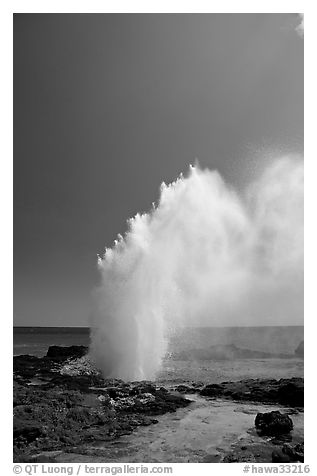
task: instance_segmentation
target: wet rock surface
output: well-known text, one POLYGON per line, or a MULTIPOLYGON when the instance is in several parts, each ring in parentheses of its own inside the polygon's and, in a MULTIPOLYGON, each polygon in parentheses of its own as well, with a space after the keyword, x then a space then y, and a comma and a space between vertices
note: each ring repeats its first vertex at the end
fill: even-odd
POLYGON ((210 384, 203 387, 200 391, 200 395, 210 397, 223 397, 241 401, 250 401, 266 403, 278 403, 284 405, 303 408, 304 404, 304 382, 303 378, 292 378, 290 379, 282 379, 278 380, 272 379, 251 379, 234 382, 224 382, 220 384, 210 384))
POLYGON ((303 463, 304 461, 304 441, 295 445, 285 444, 280 448, 272 452, 272 462, 277 463, 284 463, 282 462, 288 463, 292 462, 303 463))
POLYGON ((288 434, 293 428, 293 423, 291 419, 287 414, 283 414, 279 411, 274 411, 266 413, 257 413, 255 420, 255 426, 260 434, 267 435, 275 435, 288 434))
POLYGON ((251 449, 247 447, 243 448, 237 448, 236 450, 229 453, 222 459, 222 462, 229 463, 255 462, 257 463, 261 462, 284 463, 304 463, 304 443, 302 442, 293 446, 289 444, 272 451, 268 445, 258 446, 258 449, 254 445, 251 449))
MULTIPOLYGON (((149 426, 158 422, 158 415, 165 415, 169 419, 169 413, 188 406, 193 398, 199 398, 208 405, 214 404, 218 398, 223 402, 257 402, 279 405, 288 407, 288 415, 302 413, 303 403, 303 379, 297 378, 275 380, 271 379, 251 379, 207 385, 197 382, 186 382, 176 386, 171 390, 151 382, 125 382, 115 379, 105 379, 98 373, 86 354, 87 348, 80 346, 59 349, 56 345, 42 358, 26 355, 14 357, 14 460, 20 462, 73 461, 74 455, 90 455, 91 459, 105 452, 105 446, 128 437, 136 428, 149 426), (98 444, 102 446, 102 450, 98 449, 98 444)), ((204 460, 230 462, 255 461, 303 461, 303 442, 291 438, 292 430, 290 434, 281 434, 273 433, 260 439, 264 441, 258 447, 242 442, 222 458, 213 455, 204 460)))
POLYGON ((283 413, 279 411, 275 411, 263 413, 257 413, 255 421, 256 432, 262 442, 259 442, 259 438, 254 438, 254 433, 252 429, 248 430, 249 437, 245 437, 239 440, 238 443, 232 445, 232 450, 227 453, 221 461, 229 463, 240 462, 266 462, 281 463, 304 462, 304 443, 301 436, 295 430, 295 426, 289 416, 290 412, 292 415, 292 409, 283 408, 283 413))
POLYGON ((156 423, 154 416, 170 412, 175 412, 177 408, 184 407, 190 404, 190 400, 185 398, 178 393, 169 392, 163 387, 159 387, 150 382, 132 382, 128 383, 115 379, 104 379, 97 372, 86 375, 80 373, 76 375, 73 371, 72 359, 82 358, 87 349, 75 346, 63 348, 59 354, 57 346, 53 349, 49 349, 45 357, 39 358, 26 355, 14 357, 14 460, 22 462, 31 461, 34 455, 47 451, 70 450, 80 445, 94 441, 108 441, 130 433, 137 427, 156 423), (71 374, 65 373, 65 368, 70 370, 71 374))
POLYGON ((49 347, 47 353, 46 357, 59 361, 64 360, 68 358, 79 358, 87 354, 88 352, 88 347, 84 346, 74 346, 76 345, 66 347, 62 346, 58 346, 54 345, 49 347))
POLYGON ((282 452, 289 457, 291 462, 304 462, 304 442, 302 442, 296 445, 284 444, 282 448, 282 452))

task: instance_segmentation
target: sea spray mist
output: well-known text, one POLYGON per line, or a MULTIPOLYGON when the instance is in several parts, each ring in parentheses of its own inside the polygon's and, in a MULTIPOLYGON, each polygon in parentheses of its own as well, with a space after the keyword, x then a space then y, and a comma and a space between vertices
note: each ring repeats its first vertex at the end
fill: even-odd
POLYGON ((94 309, 91 326, 91 353, 105 377, 115 377, 127 380, 153 379, 159 370, 167 348, 168 329, 186 325, 198 326, 229 325, 269 325, 292 321, 302 315, 303 273, 303 164, 301 159, 284 157, 274 162, 244 191, 236 191, 225 182, 218 172, 191 166, 187 176, 180 176, 174 183, 161 185, 159 200, 149 213, 139 214, 128 221, 128 230, 123 238, 119 235, 112 248, 107 248, 98 261, 101 280, 94 294, 94 309))

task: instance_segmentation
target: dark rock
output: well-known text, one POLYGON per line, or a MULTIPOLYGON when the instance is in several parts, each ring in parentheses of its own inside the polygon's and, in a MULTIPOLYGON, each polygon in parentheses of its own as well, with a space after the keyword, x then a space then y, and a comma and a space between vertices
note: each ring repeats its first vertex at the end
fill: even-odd
POLYGON ((24 423, 21 419, 16 418, 14 422, 13 436, 17 446, 23 446, 24 444, 28 444, 36 439, 41 436, 42 432, 41 427, 33 423, 28 422, 24 423))
POLYGON ((65 389, 72 390, 77 390, 90 393, 90 387, 94 387, 97 388, 104 385, 104 381, 101 376, 91 375, 84 375, 74 376, 55 374, 53 377, 45 386, 46 389, 61 387, 65 389))
POLYGON ((110 398, 117 399, 115 398, 125 397, 129 394, 129 390, 125 388, 119 387, 108 387, 107 390, 107 392, 110 398))
POLYGON ((250 401, 266 403, 278 403, 289 406, 298 407, 303 407, 304 403, 304 382, 302 378, 293 378, 289 379, 282 379, 278 380, 272 379, 250 379, 233 382, 224 382, 220 384, 209 384, 202 388, 199 392, 202 396, 219 397, 225 397, 240 401, 250 401))
POLYGON ((293 446, 289 444, 284 444, 282 449, 283 453, 289 457, 291 462, 304 462, 304 444, 303 442, 293 446))
POLYGON ((144 393, 148 393, 155 394, 157 390, 155 385, 154 385, 150 382, 146 381, 140 382, 133 382, 133 386, 130 390, 130 394, 132 395, 136 395, 144 393))
POLYGON ((167 393, 168 393, 168 390, 167 389, 163 387, 159 387, 159 390, 164 393, 164 392, 167 393))
POLYGON ((302 407, 304 406, 304 386, 303 379, 300 383, 299 379, 282 379, 279 381, 280 385, 277 392, 278 401, 283 404, 288 405, 302 407))
POLYGON ((74 354, 74 347, 55 358, 55 350, 48 352, 51 357, 47 356, 40 358, 28 356, 18 356, 14 361, 14 459, 19 462, 30 461, 34 455, 42 454, 45 461, 44 451, 67 451, 72 448, 84 447, 97 441, 108 441, 131 432, 140 425, 148 425, 158 423, 153 416, 170 412, 175 412, 177 408, 188 406, 191 402, 178 393, 173 393, 162 387, 158 387, 151 382, 140 382, 128 383, 115 379, 103 379, 99 374, 75 375, 66 375, 59 373, 65 359, 85 351, 79 351, 78 347, 74 354), (37 382, 45 377, 44 384, 41 385, 37 382))
POLYGON ((200 392, 200 394, 203 396, 208 396, 213 397, 222 395, 223 391, 223 386, 218 384, 207 384, 200 392))
POLYGON ((183 385, 179 385, 175 387, 175 391, 179 392, 180 393, 187 393, 187 394, 191 393, 195 393, 197 392, 197 388, 192 387, 194 386, 183 385))
POLYGON ((52 360, 45 358, 39 358, 34 356, 24 355, 20 355, 13 358, 13 369, 15 377, 19 377, 23 381, 28 381, 32 379, 40 373, 42 377, 43 376, 52 375, 56 370, 56 364, 52 360))
POLYGON ((62 360, 79 358, 87 354, 88 350, 88 347, 84 346, 77 346, 73 345, 73 346, 66 347, 60 346, 50 346, 48 349, 46 356, 51 359, 58 360, 62 360))
POLYGON ((275 436, 270 440, 273 445, 281 446, 282 445, 285 443, 288 443, 292 441, 292 437, 291 433, 287 433, 289 434, 280 434, 275 436))
POLYGON ((266 435, 277 435, 286 434, 290 432, 293 428, 293 423, 289 416, 281 413, 278 411, 273 411, 266 413, 257 413, 255 420, 255 425, 257 429, 261 434, 266 435))
MULTIPOLYGON (((262 440, 256 441, 248 439, 243 441, 244 445, 241 445, 242 441, 237 440, 230 445, 230 449, 223 457, 222 461, 225 462, 257 462, 255 463, 271 462, 272 454, 272 448, 268 439, 261 441, 262 440)), ((278 450, 282 450, 279 447, 278 450)))
MULTIPOLYGON (((87 348, 80 346, 74 346, 67 350, 60 352, 61 347, 53 346, 46 356, 41 358, 26 355, 14 357, 14 435, 15 461, 27 461, 35 455, 44 454, 45 451, 72 451, 76 448, 81 450, 97 441, 109 441, 122 435, 131 433, 137 426, 157 423, 155 415, 164 414, 189 405, 192 401, 179 394, 197 392, 207 396, 236 399, 242 401, 254 401, 292 405, 298 408, 303 402, 303 379, 250 379, 237 382, 228 382, 206 385, 192 383, 174 388, 177 392, 172 392, 163 387, 158 387, 152 382, 147 381, 127 383, 117 379, 103 379, 99 374, 68 375, 59 372, 67 360, 80 357, 86 353, 87 348)), ((244 450, 239 456, 239 461, 251 461, 253 456, 244 450)), ((285 443, 279 435, 279 445, 285 443)))

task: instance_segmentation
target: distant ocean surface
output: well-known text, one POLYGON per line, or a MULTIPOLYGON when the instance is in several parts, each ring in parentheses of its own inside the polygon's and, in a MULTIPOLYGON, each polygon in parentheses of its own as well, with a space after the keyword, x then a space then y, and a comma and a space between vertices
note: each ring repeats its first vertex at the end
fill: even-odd
MULTIPOLYGON (((189 327, 176 330, 169 335, 169 352, 177 352, 194 348, 206 348, 212 345, 225 344, 233 344, 238 347, 274 353, 278 353, 293 354, 295 349, 304 338, 304 326, 275 326, 273 327, 189 327)), ((49 346, 54 345, 68 346, 73 345, 89 345, 89 333, 90 331, 88 327, 14 327, 13 331, 14 351, 14 355, 28 354, 32 355, 41 356, 45 355, 49 346)))
POLYGON ((67 346, 76 345, 89 345, 89 335, 90 329, 85 327, 13 327, 13 349, 14 355, 28 354, 40 357, 44 356, 51 345, 67 346))
MULTIPOLYGON (((303 359, 295 358, 294 350, 304 338, 304 326, 278 326, 276 327, 216 327, 184 328, 173 332, 169 337, 169 352, 179 352, 185 350, 209 347, 215 345, 234 345, 241 348, 279 354, 288 354, 293 357, 289 359, 251 359, 216 361, 176 361, 172 359, 166 359, 157 380, 164 382, 206 381, 220 382, 226 380, 237 380, 245 378, 280 378, 303 377, 304 369, 303 359)), ((14 327, 13 337, 14 347, 14 355, 28 354, 38 356, 44 356, 49 346, 54 345, 66 346, 75 345, 90 345, 89 328, 81 327, 14 327)))

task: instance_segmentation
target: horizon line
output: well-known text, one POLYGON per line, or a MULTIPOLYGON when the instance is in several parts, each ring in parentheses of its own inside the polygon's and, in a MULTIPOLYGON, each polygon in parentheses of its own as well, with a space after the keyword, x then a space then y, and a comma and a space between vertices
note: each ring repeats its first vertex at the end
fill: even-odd
MULTIPOLYGON (((201 326, 179 326, 179 328, 194 328, 192 329, 200 328, 204 328, 208 327, 213 328, 236 328, 267 327, 304 327, 304 323, 300 324, 286 324, 264 325, 241 325, 223 326, 219 325, 201 326)), ((13 328, 62 328, 86 328, 90 330, 91 326, 78 326, 74 325, 58 326, 51 326, 31 325, 13 325, 13 328)))

